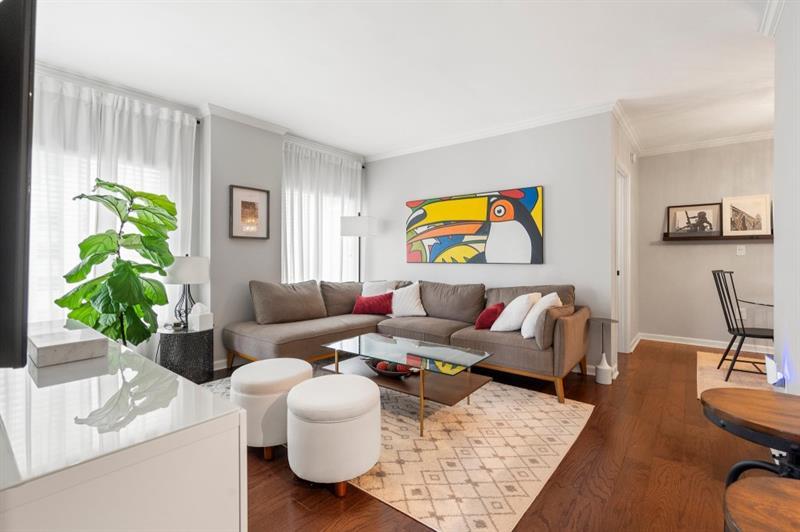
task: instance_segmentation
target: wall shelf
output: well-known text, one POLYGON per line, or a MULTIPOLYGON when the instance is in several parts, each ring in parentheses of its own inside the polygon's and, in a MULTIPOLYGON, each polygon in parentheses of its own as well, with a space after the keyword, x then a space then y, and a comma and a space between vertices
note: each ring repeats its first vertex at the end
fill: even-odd
POLYGON ((705 242, 713 241, 720 242, 737 242, 742 241, 773 242, 774 238, 774 234, 766 235, 734 236, 671 236, 667 233, 663 233, 662 241, 667 242, 692 242, 690 241, 705 242))

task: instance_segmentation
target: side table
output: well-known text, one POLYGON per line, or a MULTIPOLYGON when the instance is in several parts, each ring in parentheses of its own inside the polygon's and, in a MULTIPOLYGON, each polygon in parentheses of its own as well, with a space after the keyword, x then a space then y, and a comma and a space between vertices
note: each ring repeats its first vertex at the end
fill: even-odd
POLYGON ((213 372, 213 329, 195 331, 182 329, 176 330, 165 328, 158 329, 159 341, 156 360, 162 366, 196 383, 203 383, 211 379, 213 372))

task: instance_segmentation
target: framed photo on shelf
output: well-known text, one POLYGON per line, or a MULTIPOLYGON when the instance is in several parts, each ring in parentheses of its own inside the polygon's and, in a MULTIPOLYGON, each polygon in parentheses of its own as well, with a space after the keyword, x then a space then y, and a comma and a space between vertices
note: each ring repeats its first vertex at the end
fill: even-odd
POLYGON ((771 203, 769 194, 732 197, 724 197, 722 201, 723 229, 723 236, 741 236, 772 235, 771 216, 771 203))
POLYGON ((269 191, 255 188, 234 185, 230 185, 229 189, 230 201, 230 238, 269 239, 269 191))
POLYGON ((722 235, 721 222, 721 215, 722 207, 720 203, 704 203, 698 204, 670 206, 666 208, 667 222, 667 235, 673 237, 699 237, 718 236, 722 235))

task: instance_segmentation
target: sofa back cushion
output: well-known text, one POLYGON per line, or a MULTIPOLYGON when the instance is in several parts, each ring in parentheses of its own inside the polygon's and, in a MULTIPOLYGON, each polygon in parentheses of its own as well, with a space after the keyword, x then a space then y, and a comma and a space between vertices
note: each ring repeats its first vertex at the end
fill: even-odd
POLYGON ((420 281, 421 297, 423 305, 429 316, 471 323, 474 322, 485 306, 485 286, 481 284, 460 284, 454 285, 442 283, 420 281))
POLYGON ((361 295, 362 287, 362 283, 354 282, 332 282, 322 281, 320 284, 320 289, 328 316, 335 316, 339 315, 350 314, 353 310, 357 297, 361 295))
POLYGON ((574 304, 574 285, 542 285, 540 286, 523 286, 492 288, 486 289, 486 304, 487 306, 502 302, 508 305, 512 300, 520 295, 534 292, 538 292, 543 296, 556 291, 563 305, 570 305, 574 304))
POLYGON ((249 282, 256 322, 260 324, 280 323, 306 320, 325 317, 326 313, 325 304, 319 286, 315 280, 305 282, 288 284, 254 281, 249 282))

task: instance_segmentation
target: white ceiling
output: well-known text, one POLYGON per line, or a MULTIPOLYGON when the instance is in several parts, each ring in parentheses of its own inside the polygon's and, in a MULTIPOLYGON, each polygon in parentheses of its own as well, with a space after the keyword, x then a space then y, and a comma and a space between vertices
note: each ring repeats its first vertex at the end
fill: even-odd
POLYGON ((85 75, 132 87, 200 108, 210 103, 287 127, 295 134, 375 158, 444 145, 607 109, 620 99, 644 154, 668 146, 699 144, 713 139, 760 134, 773 128, 773 41, 757 32, 765 3, 751 1, 569 2, 459 3, 191 1, 174 2, 72 1, 39 0, 36 54, 41 61, 85 75))

